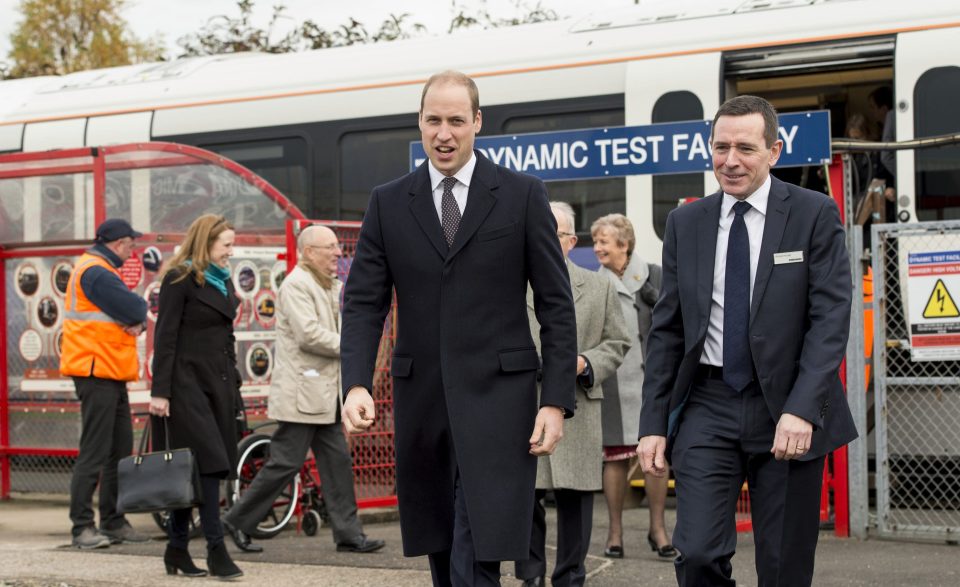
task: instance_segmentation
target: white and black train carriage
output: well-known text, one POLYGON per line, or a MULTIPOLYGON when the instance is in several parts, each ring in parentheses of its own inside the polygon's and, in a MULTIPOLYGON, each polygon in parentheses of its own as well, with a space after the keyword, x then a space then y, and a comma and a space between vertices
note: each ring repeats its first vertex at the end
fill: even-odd
MULTIPOLYGON (((960 132, 960 17, 954 0, 926 0, 918 4, 894 0, 714 0, 643 6, 527 26, 283 55, 251 54, 205 57, 84 72, 65 76, 0 82, 0 153, 157 140, 200 146, 236 160, 270 181, 309 217, 349 220, 361 219, 371 188, 404 173, 410 167, 409 143, 420 138, 415 113, 423 80, 437 71, 454 67, 475 77, 480 85, 484 136, 709 119, 723 100, 745 92, 766 97, 783 112, 829 109, 833 137, 843 136, 846 121, 856 113, 870 114, 868 95, 881 86, 892 87, 897 140, 960 132)), ((553 181, 549 185, 552 198, 569 201, 577 212, 581 244, 588 244, 591 220, 610 212, 625 212, 637 226, 638 249, 648 259, 658 259, 666 215, 682 196, 699 196, 716 188, 711 172, 553 181)), ((960 218, 960 146, 933 150, 896 153, 897 211, 901 220, 960 218)), ((780 169, 785 179, 817 188, 822 179, 809 168, 780 169)))

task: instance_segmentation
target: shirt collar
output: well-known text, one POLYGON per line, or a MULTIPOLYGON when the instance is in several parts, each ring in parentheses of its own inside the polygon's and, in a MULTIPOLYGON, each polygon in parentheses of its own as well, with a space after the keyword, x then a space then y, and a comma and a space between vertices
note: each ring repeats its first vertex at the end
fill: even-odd
MULTIPOLYGON (((749 203, 753 209, 765 216, 772 182, 769 175, 764 182, 754 193, 747 197, 745 201, 749 203)), ((731 213, 734 204, 739 200, 733 196, 724 192, 721 213, 721 217, 726 217, 731 213)))
POLYGON ((93 247, 88 251, 104 258, 114 266, 114 267, 119 268, 124 264, 123 260, 103 243, 95 243, 93 247))
MULTIPOLYGON (((468 161, 454 176, 459 182, 468 187, 470 183, 477 161, 475 152, 471 152, 471 157, 468 161)), ((428 160, 428 168, 430 176, 432 190, 438 189, 442 181, 446 176, 434 167, 431 161, 428 160)))

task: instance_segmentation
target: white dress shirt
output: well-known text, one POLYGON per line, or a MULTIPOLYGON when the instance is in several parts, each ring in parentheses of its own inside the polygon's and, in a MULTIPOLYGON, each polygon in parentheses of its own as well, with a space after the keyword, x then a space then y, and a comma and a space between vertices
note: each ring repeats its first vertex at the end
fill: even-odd
MULTIPOLYGON (((470 183, 476 164, 476 154, 471 152, 471 157, 465 165, 453 176, 458 180, 452 189, 453 195, 462 216, 465 210, 470 183)), ((442 198, 443 190, 442 181, 446 176, 434 167, 432 163, 428 161, 428 166, 432 191, 433 202, 442 226, 442 198)))
MULTIPOLYGON (((732 208, 738 200, 727 193, 723 193, 717 238, 711 307, 703 353, 699 363, 719 366, 723 365, 723 314, 726 258, 729 234, 735 215, 732 208)), ((771 184, 769 174, 764 183, 745 200, 752 206, 743 216, 748 235, 750 252, 750 295, 752 303, 753 292, 764 228, 766 212, 771 184)))

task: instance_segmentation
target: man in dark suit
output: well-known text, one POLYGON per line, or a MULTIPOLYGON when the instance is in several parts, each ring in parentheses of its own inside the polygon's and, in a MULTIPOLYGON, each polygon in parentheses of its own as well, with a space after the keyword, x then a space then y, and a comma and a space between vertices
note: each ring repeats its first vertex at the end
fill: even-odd
POLYGON ((852 288, 848 257, 837 207, 829 197, 779 181, 768 173, 781 153, 776 110, 762 98, 741 95, 724 103, 715 117, 712 132, 713 166, 722 191, 670 212, 663 248, 663 283, 649 339, 638 452, 644 471, 662 475, 668 459, 677 477, 677 523, 673 540, 681 555, 675 562, 679 585, 734 585, 730 560, 736 550, 735 506, 744 478, 748 480, 756 548, 756 566, 760 586, 811 585, 818 532, 818 513, 824 456, 857 436, 837 371, 846 348, 852 288))
POLYGON ((399 324, 392 365, 398 497, 404 553, 408 556, 428 555, 435 585, 499 585, 500 561, 528 557, 538 456, 550 454, 562 434, 563 417, 573 415, 576 359, 576 324, 568 277, 542 181, 498 166, 473 151, 474 137, 481 127, 478 92, 472 79, 455 71, 432 76, 423 89, 419 121, 428 161, 412 173, 374 189, 368 205, 346 287, 341 346, 345 424, 350 432, 369 428, 375 420, 375 406, 369 392, 384 321, 395 288, 399 324), (536 386, 540 364, 527 319, 526 293, 528 281, 533 290, 542 343, 542 392, 538 408, 536 386))

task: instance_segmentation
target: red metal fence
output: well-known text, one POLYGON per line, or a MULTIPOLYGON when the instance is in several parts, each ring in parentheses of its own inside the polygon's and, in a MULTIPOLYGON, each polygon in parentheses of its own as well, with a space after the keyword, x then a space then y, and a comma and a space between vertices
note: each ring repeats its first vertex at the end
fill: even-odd
MULTIPOLYGON (((128 385, 136 434, 142 429, 151 380, 152 334, 159 285, 157 278, 162 259, 170 256, 190 222, 199 214, 213 212, 226 215, 237 228, 237 245, 232 263, 234 280, 241 302, 235 323, 238 361, 244 384, 242 391, 251 421, 265 421, 270 374, 273 366, 273 314, 277 288, 295 259, 295 234, 304 223, 301 212, 263 179, 233 162, 197 148, 161 142, 0 156, 0 317, 0 352, 6 359, 0 363, 0 498, 8 498, 11 491, 67 493, 80 432, 79 406, 71 380, 60 377, 58 367, 65 284, 75 261, 92 240, 95 227, 107 217, 123 217, 144 233, 132 260, 121 270, 129 287, 148 300, 148 332, 138 341, 142 377, 128 385)), ((380 417, 375 429, 351 439, 360 507, 396 504, 395 487, 391 383, 387 366, 392 346, 393 314, 387 322, 374 393, 380 417)), ((359 223, 325 223, 339 233, 346 254, 340 270, 345 277, 359 231, 359 223)))

